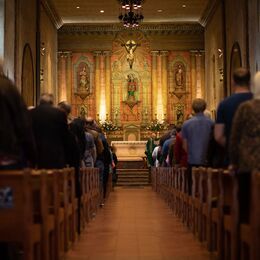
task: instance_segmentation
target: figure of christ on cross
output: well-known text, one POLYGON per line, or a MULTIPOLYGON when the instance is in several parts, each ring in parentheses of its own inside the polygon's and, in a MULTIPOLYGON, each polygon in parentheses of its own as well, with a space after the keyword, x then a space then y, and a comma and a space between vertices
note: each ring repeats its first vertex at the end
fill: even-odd
POLYGON ((134 53, 137 47, 141 45, 139 44, 138 44, 133 40, 128 40, 126 44, 123 44, 120 46, 125 47, 126 51, 128 52, 127 56, 127 60, 129 64, 130 68, 131 69, 132 69, 134 61, 134 53))

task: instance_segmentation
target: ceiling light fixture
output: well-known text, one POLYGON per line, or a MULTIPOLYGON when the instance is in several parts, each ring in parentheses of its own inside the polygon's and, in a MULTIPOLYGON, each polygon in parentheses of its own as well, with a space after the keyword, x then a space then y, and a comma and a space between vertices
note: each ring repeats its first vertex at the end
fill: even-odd
POLYGON ((80 7, 78 6, 75 8, 80 9, 80 7))
POLYGON ((181 6, 184 8, 186 8, 186 5, 184 4, 181 6))
POLYGON ((120 4, 120 14, 118 18, 122 22, 125 27, 130 28, 128 27, 133 28, 138 27, 142 21, 143 21, 144 17, 142 13, 142 5, 144 1, 145 0, 118 0, 120 4))
POLYGON ((164 11, 162 9, 158 9, 158 10, 156 11, 160 13, 164 11))
POLYGON ((104 10, 100 10, 100 13, 104 13, 104 10))

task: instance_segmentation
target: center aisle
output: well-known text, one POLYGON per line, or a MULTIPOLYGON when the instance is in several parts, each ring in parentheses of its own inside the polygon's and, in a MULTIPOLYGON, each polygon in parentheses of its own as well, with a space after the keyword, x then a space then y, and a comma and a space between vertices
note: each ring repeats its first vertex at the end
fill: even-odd
POLYGON ((140 189, 132 189, 118 188, 111 194, 109 199, 104 208, 98 211, 97 216, 87 227, 85 232, 81 235, 80 239, 69 253, 66 259, 69 260, 108 260, 112 259, 123 260, 125 259, 130 260, 142 259, 153 260, 167 259, 180 260, 197 259, 199 260, 210 259, 209 253, 195 240, 193 236, 173 214, 162 199, 150 188, 140 189))

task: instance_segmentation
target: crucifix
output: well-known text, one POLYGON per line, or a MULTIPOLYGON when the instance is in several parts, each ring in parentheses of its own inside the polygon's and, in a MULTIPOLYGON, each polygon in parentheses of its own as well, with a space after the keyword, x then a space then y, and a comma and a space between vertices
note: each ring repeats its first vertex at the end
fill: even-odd
POLYGON ((141 45, 139 44, 138 44, 133 40, 129 40, 125 43, 127 44, 122 44, 121 46, 125 47, 126 50, 128 54, 127 55, 127 60, 129 64, 130 68, 131 69, 132 69, 134 61, 134 53, 137 47, 141 45))

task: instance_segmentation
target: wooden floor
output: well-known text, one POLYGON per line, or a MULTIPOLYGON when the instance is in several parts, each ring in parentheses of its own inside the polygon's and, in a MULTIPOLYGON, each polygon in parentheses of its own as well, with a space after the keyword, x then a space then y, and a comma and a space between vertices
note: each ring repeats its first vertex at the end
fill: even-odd
POLYGON ((206 250, 196 241, 192 235, 173 214, 162 199, 148 187, 143 189, 119 188, 112 193, 104 208, 98 211, 96 218, 90 223, 78 242, 69 253, 66 259, 68 260, 115 259, 122 260, 126 259, 132 260, 141 259, 153 260, 168 259, 178 260, 199 259, 197 260, 211 259, 206 250))

